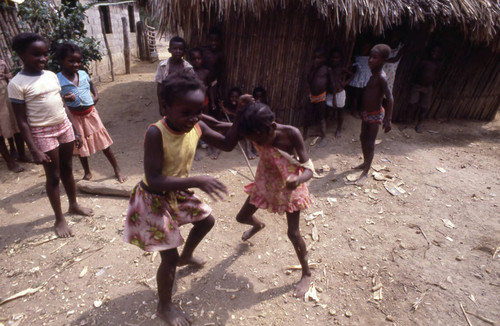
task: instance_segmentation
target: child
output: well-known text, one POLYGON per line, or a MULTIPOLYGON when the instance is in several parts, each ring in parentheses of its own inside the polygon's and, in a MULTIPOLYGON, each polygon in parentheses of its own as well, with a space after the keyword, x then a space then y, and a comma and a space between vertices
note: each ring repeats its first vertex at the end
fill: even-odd
POLYGON ((60 94, 61 89, 56 75, 49 71, 43 70, 48 60, 48 47, 44 38, 37 34, 31 33, 20 33, 12 39, 12 48, 19 56, 23 63, 23 68, 11 81, 8 86, 9 98, 11 102, 22 134, 31 153, 35 163, 42 163, 45 171, 46 179, 46 191, 55 214, 55 232, 60 237, 74 236, 73 232, 69 227, 61 209, 59 186, 59 180, 63 183, 69 202, 69 213, 89 216, 93 214, 92 209, 81 207, 77 202, 75 184, 72 169, 72 154, 75 141, 78 148, 82 146, 81 137, 77 131, 71 115, 65 105, 60 94))
POLYGON ((308 288, 311 277, 311 272, 308 265, 306 247, 299 231, 300 211, 311 206, 311 201, 307 187, 304 183, 312 177, 314 168, 307 154, 303 140, 298 129, 294 127, 276 123, 274 114, 267 105, 260 103, 254 103, 247 106, 241 113, 239 129, 242 135, 254 142, 260 157, 254 182, 248 185, 244 189, 249 195, 239 212, 236 218, 238 222, 251 225, 250 229, 243 233, 242 240, 246 241, 266 226, 253 215, 258 208, 267 209, 272 212, 281 214, 286 212, 288 227, 288 236, 294 247, 302 268, 302 277, 295 290, 294 296, 302 298, 308 288), (293 156, 298 155, 298 160, 293 156))
POLYGON ((332 114, 337 115, 337 128, 335 134, 335 138, 340 138, 343 122, 343 110, 345 105, 346 95, 344 88, 352 78, 352 73, 346 69, 342 67, 342 51, 338 48, 332 49, 331 62, 331 79, 333 87, 335 93, 328 93, 326 99, 326 103, 327 107, 334 109, 332 114))
POLYGON ((79 134, 82 135, 82 147, 74 149, 74 154, 79 155, 81 163, 84 169, 83 180, 89 180, 93 177, 89 166, 88 157, 101 149, 112 166, 116 177, 121 184, 127 179, 122 174, 110 146, 113 142, 104 126, 94 105, 98 102, 99 98, 97 89, 86 72, 80 69, 82 58, 82 50, 77 46, 70 43, 63 43, 56 50, 55 57, 58 61, 62 69, 57 75, 60 84, 62 89, 61 93, 69 108, 79 134))
MULTIPOLYGON (((319 47, 314 50, 313 57, 313 64, 308 75, 308 82, 310 91, 308 107, 307 108, 303 131, 304 133, 304 140, 308 137, 308 126, 316 119, 320 119, 320 141, 318 146, 323 148, 326 144, 326 98, 327 90, 333 91, 331 88, 331 69, 326 64, 326 49, 319 47)), ((316 137, 311 144, 312 147, 316 144, 317 139, 316 137)))
MULTIPOLYGON (((8 169, 16 173, 24 172, 24 168, 19 165, 15 160, 15 147, 10 143, 11 149, 10 153, 5 144, 4 138, 11 140, 15 134, 19 134, 18 128, 14 114, 8 100, 7 88, 8 82, 11 77, 10 72, 4 60, 0 60, 0 153, 6 162, 8 169)), ((24 143, 21 138, 22 147, 20 147, 20 151, 25 157, 24 148, 24 143)))
POLYGON ((385 75, 382 70, 384 64, 390 53, 390 46, 383 44, 377 44, 371 49, 368 62, 371 71, 371 75, 363 91, 362 98, 362 120, 360 140, 364 159, 363 163, 355 168, 364 170, 357 180, 348 184, 362 184, 366 179, 374 156, 375 142, 379 127, 383 123, 383 128, 386 133, 391 130, 391 122, 393 103, 392 94, 389 89, 385 75), (382 102, 384 95, 387 102, 386 113, 382 106, 382 102))
POLYGON ((366 85, 371 75, 371 72, 368 63, 369 56, 371 44, 366 40, 362 42, 360 55, 356 55, 352 67, 354 69, 354 73, 353 77, 349 83, 349 94, 351 107, 354 114, 358 117, 360 116, 361 106, 360 107, 363 89, 366 85))
POLYGON ((161 103, 162 99, 160 95, 161 89, 161 84, 163 80, 165 80, 168 75, 177 72, 194 72, 192 66, 186 61, 182 59, 185 54, 186 44, 184 39, 178 36, 174 36, 169 42, 169 46, 168 51, 172 56, 166 60, 160 62, 155 75, 155 81, 157 84, 157 93, 160 115, 164 117, 165 113, 161 111, 163 107, 165 107, 164 103, 161 103))
POLYGON ((268 105, 267 92, 265 88, 261 86, 258 86, 253 89, 252 95, 256 102, 265 104, 268 105))
MULTIPOLYGON (((432 103, 433 85, 438 75, 441 68, 441 58, 442 52, 440 46, 436 45, 431 50, 430 58, 422 61, 417 67, 415 79, 410 92, 409 107, 407 115, 411 115, 415 114, 417 118, 415 129, 417 133, 422 133, 422 122, 426 115, 432 103)), ((402 130, 407 126, 403 125, 402 130)))
POLYGON ((160 95, 166 107, 162 108, 166 113, 165 117, 148 128, 144 141, 144 163, 145 175, 132 192, 126 219, 124 233, 124 241, 138 246, 145 251, 160 251, 161 261, 157 274, 159 300, 157 310, 160 317, 166 320, 169 325, 188 325, 188 318, 172 304, 172 290, 177 266, 190 265, 200 267, 204 264, 200 259, 193 257, 193 251, 214 225, 215 220, 211 213, 211 208, 194 195, 190 188, 198 188, 207 193, 213 200, 227 192, 225 185, 209 175, 192 177, 188 176, 195 152, 196 146, 200 137, 208 143, 228 151, 234 148, 238 139, 237 117, 234 125, 230 128, 225 137, 209 128, 204 122, 200 121, 202 114, 205 95, 204 87, 194 74, 178 73, 168 76, 161 86, 160 95), (188 223, 193 224, 180 257, 177 250, 183 241, 178 227, 188 223))
POLYGON ((215 96, 219 93, 219 84, 222 79, 224 70, 224 54, 221 48, 221 41, 222 35, 219 29, 213 26, 209 31, 209 45, 203 48, 203 62, 205 66, 210 72, 209 80, 210 84, 208 92, 214 94, 212 98, 213 101, 210 104, 210 109, 209 114, 215 118, 220 120, 220 113, 217 109, 215 96))

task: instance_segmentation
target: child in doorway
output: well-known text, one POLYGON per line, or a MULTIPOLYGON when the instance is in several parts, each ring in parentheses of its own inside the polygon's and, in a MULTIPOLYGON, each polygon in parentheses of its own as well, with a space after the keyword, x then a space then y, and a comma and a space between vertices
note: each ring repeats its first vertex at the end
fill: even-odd
POLYGON ((88 157, 98 151, 102 151, 112 166, 117 180, 122 183, 126 180, 126 176, 122 175, 113 152, 110 147, 113 142, 103 124, 95 107, 99 99, 97 89, 86 72, 80 69, 82 58, 82 50, 77 46, 70 43, 63 43, 56 50, 55 57, 58 61, 62 69, 57 75, 60 84, 62 89, 61 93, 72 115, 79 134, 82 135, 82 147, 74 149, 74 154, 78 155, 84 170, 83 180, 90 180, 92 176, 89 165, 88 157))
POLYGON ((312 177, 314 168, 305 148, 304 142, 298 129, 292 126, 275 123, 275 116, 268 106, 262 103, 254 103, 249 105, 242 111, 240 119, 240 134, 253 141, 260 157, 254 182, 248 185, 244 189, 249 195, 236 217, 238 222, 253 226, 242 234, 242 240, 246 241, 266 226, 264 223, 257 219, 254 215, 258 208, 266 209, 274 213, 282 214, 286 212, 288 227, 288 236, 293 245, 302 268, 302 276, 294 292, 295 297, 303 297, 308 288, 311 277, 311 273, 308 263, 305 243, 300 234, 299 224, 300 220, 300 211, 311 206, 311 201, 307 187, 304 183, 312 177), (294 155, 298 155, 298 159, 294 155))
POLYGON ((383 128, 386 133, 391 130, 391 123, 393 103, 393 99, 392 94, 389 89, 385 75, 382 70, 385 62, 390 54, 390 47, 385 44, 377 44, 371 49, 368 62, 371 71, 371 75, 363 91, 361 107, 362 109, 362 120, 360 140, 364 159, 363 163, 355 168, 363 170, 358 180, 349 183, 358 184, 362 184, 366 179, 374 157, 375 142, 379 127, 383 123, 383 128), (382 104, 385 95, 387 106, 384 111, 382 104))
POLYGON ((69 202, 69 213, 89 216, 93 213, 91 209, 80 206, 77 202, 75 184, 72 168, 72 155, 75 142, 78 148, 82 146, 81 137, 77 130, 71 114, 65 105, 60 94, 61 89, 56 75, 49 71, 43 70, 48 60, 48 47, 44 38, 37 34, 31 33, 21 33, 13 38, 12 43, 13 50, 18 54, 23 63, 23 68, 11 81, 8 86, 8 92, 21 132, 35 163, 43 164, 46 178, 46 191, 55 214, 55 232, 60 237, 75 236, 63 215, 60 201, 59 184, 60 179, 64 186, 69 202))
MULTIPOLYGON (((303 137, 305 141, 308 135, 308 129, 311 124, 317 120, 320 122, 319 147, 324 147, 326 144, 326 97, 327 91, 334 93, 332 89, 331 74, 331 69, 326 64, 326 49, 319 47, 314 50, 313 57, 313 64, 308 74, 308 81, 310 93, 309 96, 309 102, 306 111, 306 115, 304 120, 303 137)), ((315 138, 311 143, 312 147, 317 143, 318 138, 315 138)))
POLYGON ((186 61, 182 58, 185 54, 186 46, 185 40, 179 36, 175 36, 170 39, 168 51, 172 56, 166 60, 160 62, 155 75, 155 81, 157 84, 157 95, 160 115, 163 116, 166 114, 160 110, 166 106, 160 102, 164 99, 160 96, 161 88, 161 84, 166 78, 170 74, 177 72, 189 72, 194 73, 193 67, 186 61))
POLYGON ((208 143, 227 151, 232 150, 237 143, 238 135, 238 117, 225 136, 211 130, 201 119, 206 88, 194 74, 176 73, 168 76, 161 86, 160 95, 166 107, 161 109, 167 114, 163 118, 149 127, 144 138, 144 177, 132 192, 127 213, 124 232, 124 241, 138 246, 145 251, 160 251, 161 261, 157 274, 159 300, 157 310, 160 317, 166 320, 169 325, 189 325, 188 317, 172 304, 172 293, 177 266, 190 265, 200 267, 204 264, 202 260, 193 257, 193 252, 204 237, 213 227, 215 220, 211 213, 211 208, 195 195, 190 188, 198 188, 207 193, 212 199, 221 198, 227 193, 226 186, 216 179, 207 175, 188 177, 199 137, 208 143), (177 248, 184 242, 179 230, 180 226, 191 222, 193 226, 187 238, 180 257, 177 248))
POLYGON ((340 138, 343 122, 343 110, 345 105, 346 95, 344 88, 352 79, 353 74, 342 66, 342 51, 338 48, 333 48, 331 56, 331 81, 333 85, 334 93, 328 93, 326 99, 326 105, 333 110, 332 114, 337 116, 337 128, 335 134, 335 138, 340 138))
MULTIPOLYGON (((415 128, 417 133, 422 133, 422 122, 430 108, 432 103, 433 85, 440 71, 442 64, 441 58, 442 54, 441 46, 437 45, 432 48, 429 58, 424 60, 419 64, 417 66, 417 72, 415 76, 414 82, 410 91, 409 108, 405 115, 409 116, 416 115, 417 121, 415 128)), ((402 129, 406 128, 406 124, 403 124, 402 129)), ((407 116, 405 120, 409 118, 407 116)))
POLYGON ((11 75, 9 70, 5 61, 0 59, 0 153, 6 162, 8 169, 16 173, 24 171, 24 168, 17 163, 14 156, 19 153, 15 149, 13 142, 10 144, 11 148, 11 153, 7 148, 4 139, 9 139, 9 141, 17 134, 16 141, 20 138, 21 145, 19 150, 23 155, 26 158, 24 151, 24 143, 20 135, 14 113, 8 100, 7 87, 11 75))
POLYGON ((211 98, 214 100, 210 103, 210 115, 217 119, 220 119, 220 113, 217 109, 217 104, 215 96, 219 95, 219 84, 223 77, 225 62, 224 54, 221 48, 222 38, 222 33, 216 26, 209 29, 209 45, 204 47, 202 51, 204 67, 210 71, 209 83, 210 81, 208 92, 215 95, 211 98))
POLYGON ((354 74, 351 80, 348 85, 349 94, 349 98, 352 110, 354 115, 360 118, 361 112, 361 99, 363 90, 371 76, 371 71, 368 62, 371 45, 369 41, 366 40, 362 42, 360 51, 359 55, 355 55, 353 66, 352 64, 352 69, 354 69, 354 74))

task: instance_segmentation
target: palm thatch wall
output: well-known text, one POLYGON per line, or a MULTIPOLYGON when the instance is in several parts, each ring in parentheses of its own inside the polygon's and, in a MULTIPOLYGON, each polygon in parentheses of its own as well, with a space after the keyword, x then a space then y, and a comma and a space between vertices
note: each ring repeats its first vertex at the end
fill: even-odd
POLYGON ((500 7, 496 1, 491 0, 378 1, 372 0, 158 0, 153 0, 152 4, 160 23, 160 31, 164 32, 168 29, 185 37, 189 45, 195 46, 206 43, 206 35, 210 26, 219 26, 223 32, 223 43, 226 60, 226 77, 222 84, 226 87, 238 86, 249 92, 258 84, 268 89, 270 104, 280 120, 287 123, 300 123, 301 109, 305 107, 308 90, 305 77, 310 66, 313 49, 319 45, 329 48, 342 46, 348 59, 352 53, 356 38, 360 35, 382 35, 396 26, 405 25, 410 31, 406 38, 407 50, 399 66, 394 90, 395 102, 395 119, 406 106, 411 77, 417 60, 425 55, 425 49, 431 40, 444 35, 451 51, 435 91, 435 97, 429 116, 438 117, 492 120, 500 105, 500 7))

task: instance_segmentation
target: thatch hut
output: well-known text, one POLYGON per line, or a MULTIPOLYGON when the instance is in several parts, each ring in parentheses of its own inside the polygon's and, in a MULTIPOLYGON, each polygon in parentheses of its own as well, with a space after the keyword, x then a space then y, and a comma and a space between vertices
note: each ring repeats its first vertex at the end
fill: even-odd
POLYGON ((426 47, 432 42, 438 40, 443 44, 447 54, 443 73, 437 86, 429 117, 489 120, 493 119, 500 104, 500 6, 496 0, 434 0, 424 1, 402 0, 183 0, 153 0, 152 5, 158 17, 161 32, 170 31, 184 36, 190 46, 206 43, 206 34, 211 26, 218 26, 223 32, 223 44, 226 57, 227 72, 224 83, 225 87, 239 86, 249 93, 256 84, 267 88, 271 106, 281 121, 289 123, 300 123, 300 109, 306 105, 307 86, 305 77, 310 66, 313 49, 319 45, 329 47, 340 46, 349 57, 352 53, 356 40, 359 36, 383 37, 393 29, 402 28, 406 29, 406 51, 399 65, 394 89, 395 105, 395 119, 406 106, 411 79, 416 60, 424 56, 426 47))

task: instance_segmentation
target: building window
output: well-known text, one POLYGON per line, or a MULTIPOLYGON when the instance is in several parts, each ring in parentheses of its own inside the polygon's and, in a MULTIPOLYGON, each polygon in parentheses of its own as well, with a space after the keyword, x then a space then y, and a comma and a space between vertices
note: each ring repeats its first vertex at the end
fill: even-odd
POLYGON ((110 13, 109 8, 108 6, 99 6, 100 19, 104 24, 104 29, 106 34, 108 34, 112 33, 112 29, 110 13))
POLYGON ((133 5, 129 5, 128 7, 128 11, 129 21, 130 31, 131 33, 135 33, 136 31, 135 19, 134 12, 134 7, 133 5))

